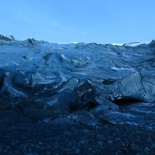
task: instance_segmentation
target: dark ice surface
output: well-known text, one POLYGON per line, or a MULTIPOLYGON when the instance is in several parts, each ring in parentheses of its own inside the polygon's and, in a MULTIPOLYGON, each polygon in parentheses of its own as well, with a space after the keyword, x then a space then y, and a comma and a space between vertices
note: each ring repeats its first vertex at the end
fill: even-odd
POLYGON ((18 41, 13 38, 8 38, 4 36, 0 36, 0 129, 0 155, 11 155, 15 154, 24 155, 45 155, 84 154, 123 155, 127 154, 132 155, 155 155, 155 41, 145 44, 134 45, 126 44, 120 46, 109 44, 104 45, 93 43, 88 44, 82 43, 59 44, 55 43, 50 43, 33 39, 29 39, 24 41, 18 41))

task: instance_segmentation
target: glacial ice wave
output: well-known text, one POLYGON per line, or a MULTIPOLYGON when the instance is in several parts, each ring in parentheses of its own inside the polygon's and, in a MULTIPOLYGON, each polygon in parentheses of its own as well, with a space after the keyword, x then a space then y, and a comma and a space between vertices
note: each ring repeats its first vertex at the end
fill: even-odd
MULTIPOLYGON (((50 43, 33 39, 22 41, 15 40, 13 36, 11 37, 0 36, 0 94, 1 104, 5 102, 9 103, 19 109, 23 111, 25 115, 29 116, 31 115, 39 121, 48 120, 62 122, 62 120, 70 119, 77 122, 83 122, 87 124, 97 124, 102 121, 105 120, 111 123, 123 123, 127 117, 133 119, 127 119, 128 123, 136 122, 136 116, 130 111, 122 112, 120 106, 124 106, 127 103, 137 103, 138 106, 141 103, 146 103, 146 110, 148 108, 147 103, 155 103, 155 40, 147 44, 139 44, 133 47, 126 44, 120 46, 109 44, 102 45, 102 44, 91 43, 87 44, 83 43, 75 43, 64 44, 50 43), (42 109, 42 114, 38 115, 36 108, 42 109)), ((5 109, 4 103, 0 108, 5 109)), ((135 115, 139 115, 138 110, 135 115)), ((145 119, 141 125, 145 124, 145 119)))

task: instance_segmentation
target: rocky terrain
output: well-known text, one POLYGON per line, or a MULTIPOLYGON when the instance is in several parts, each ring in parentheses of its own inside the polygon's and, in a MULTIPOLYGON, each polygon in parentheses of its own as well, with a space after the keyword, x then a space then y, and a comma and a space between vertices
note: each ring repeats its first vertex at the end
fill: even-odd
POLYGON ((0 136, 0 154, 5 155, 13 154, 28 155, 37 155, 92 154, 119 155, 128 154, 130 155, 155 154, 155 73, 155 40, 148 43, 137 43, 125 44, 120 46, 116 45, 108 44, 103 45, 94 43, 87 44, 83 43, 72 43, 66 44, 50 43, 33 39, 28 39, 24 41, 18 41, 12 36, 4 36, 0 35, 0 125, 1 129, 0 136))

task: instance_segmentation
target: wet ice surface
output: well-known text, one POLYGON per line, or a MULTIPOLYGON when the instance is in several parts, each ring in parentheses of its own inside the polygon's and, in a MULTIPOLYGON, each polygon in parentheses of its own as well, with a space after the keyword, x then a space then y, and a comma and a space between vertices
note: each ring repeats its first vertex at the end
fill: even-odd
POLYGON ((25 41, 18 41, 14 40, 8 41, 2 39, 0 42, 0 63, 1 93, 1 109, 5 108, 6 104, 2 102, 6 100, 8 104, 19 109, 28 117, 33 117, 39 122, 51 122, 53 121, 58 123, 71 122, 77 122, 95 126, 102 124, 100 118, 114 124, 121 124, 145 127, 150 129, 154 129, 154 117, 155 89, 155 45, 154 41, 148 44, 138 44, 138 46, 131 46, 127 45, 117 46, 109 44, 104 45, 92 43, 88 44, 82 43, 58 44, 50 43, 42 41, 37 41, 33 39, 29 39, 25 41), (44 112, 39 115, 38 113, 38 109, 44 112), (125 105, 130 102, 132 104, 125 105))

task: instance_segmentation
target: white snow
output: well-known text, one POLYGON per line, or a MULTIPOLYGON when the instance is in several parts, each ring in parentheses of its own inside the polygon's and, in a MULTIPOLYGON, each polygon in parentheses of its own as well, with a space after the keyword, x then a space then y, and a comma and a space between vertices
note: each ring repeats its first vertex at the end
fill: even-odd
POLYGON ((142 44, 148 44, 152 41, 134 41, 136 42, 126 43, 125 42, 124 46, 129 46, 134 47, 138 46, 142 44))

